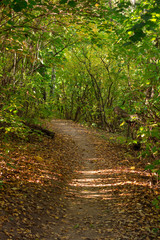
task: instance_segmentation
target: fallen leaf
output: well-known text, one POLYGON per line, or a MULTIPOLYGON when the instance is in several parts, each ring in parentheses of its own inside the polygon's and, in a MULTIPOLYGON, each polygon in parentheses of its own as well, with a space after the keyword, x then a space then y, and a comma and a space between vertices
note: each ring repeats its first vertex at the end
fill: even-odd
POLYGON ((44 161, 43 160, 43 158, 39 156, 36 156, 35 159, 40 162, 44 161))
POLYGON ((132 170, 135 170, 135 166, 133 166, 129 168, 132 170))

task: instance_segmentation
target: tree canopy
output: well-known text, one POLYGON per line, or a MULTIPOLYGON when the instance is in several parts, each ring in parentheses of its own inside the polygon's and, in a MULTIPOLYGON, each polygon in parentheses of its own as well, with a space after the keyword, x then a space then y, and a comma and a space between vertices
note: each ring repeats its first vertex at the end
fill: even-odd
POLYGON ((111 0, 107 1, 101 0, 93 1, 83 0, 79 1, 65 0, 30 0, 26 1, 18 0, 0 0, 0 79, 1 83, 0 90, 0 124, 5 136, 11 133, 15 133, 22 137, 27 134, 28 129, 24 122, 35 122, 39 119, 48 117, 53 112, 58 116, 76 121, 86 122, 92 126, 96 126, 112 132, 123 131, 128 128, 128 133, 131 137, 133 142, 144 144, 145 148, 143 155, 152 155, 157 161, 159 155, 160 147, 160 63, 159 59, 160 51, 160 0, 144 1, 127 1, 121 0, 117 1, 111 0))

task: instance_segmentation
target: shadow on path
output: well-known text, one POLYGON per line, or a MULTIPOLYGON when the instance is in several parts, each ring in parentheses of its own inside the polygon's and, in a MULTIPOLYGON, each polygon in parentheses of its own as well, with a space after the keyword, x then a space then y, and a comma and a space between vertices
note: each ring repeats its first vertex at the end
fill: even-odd
MULTIPOLYGON (((144 170, 131 165, 121 165, 124 159, 125 151, 124 151, 115 145, 111 145, 105 141, 95 136, 88 130, 79 125, 75 124, 70 121, 60 120, 54 120, 50 123, 54 131, 72 138, 78 147, 78 152, 79 156, 77 160, 79 164, 79 170, 74 172, 74 177, 67 186, 65 190, 64 197, 65 213, 62 219, 58 223, 56 227, 53 227, 55 234, 50 239, 89 240, 102 240, 107 239, 113 240, 123 239, 136 240, 145 239, 160 239, 158 233, 155 234, 154 229, 158 229, 158 223, 153 220, 154 211, 152 207, 149 193, 150 189, 149 173, 144 171, 144 170)), ((131 161, 127 158, 127 162, 131 161)))

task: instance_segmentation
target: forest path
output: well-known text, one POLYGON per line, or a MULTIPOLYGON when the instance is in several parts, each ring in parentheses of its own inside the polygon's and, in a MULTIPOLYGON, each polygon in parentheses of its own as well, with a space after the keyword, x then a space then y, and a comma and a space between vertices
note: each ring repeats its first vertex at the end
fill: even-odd
POLYGON ((49 227, 52 229, 52 235, 48 240, 52 239, 57 240, 65 239, 72 240, 105 240, 132 239, 136 240, 145 239, 157 239, 154 233, 155 224, 152 219, 153 213, 149 196, 149 178, 146 172, 138 164, 137 159, 128 154, 123 147, 116 144, 112 144, 101 138, 91 131, 86 128, 72 122, 64 120, 51 120, 49 126, 54 132, 69 137, 74 141, 78 148, 77 160, 78 169, 72 174, 72 178, 66 187, 62 197, 62 206, 65 212, 62 218, 57 221, 57 223, 49 227))

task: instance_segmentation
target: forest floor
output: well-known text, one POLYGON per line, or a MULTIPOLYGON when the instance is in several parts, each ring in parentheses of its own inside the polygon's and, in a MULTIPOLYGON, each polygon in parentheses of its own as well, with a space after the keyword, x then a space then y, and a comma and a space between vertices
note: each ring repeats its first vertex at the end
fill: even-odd
POLYGON ((105 132, 99 132, 65 120, 53 120, 45 124, 47 128, 55 132, 55 138, 51 139, 44 137, 39 138, 31 136, 27 141, 18 141, 14 139, 12 142, 1 142, 0 151, 0 170, 1 178, 0 201, 0 240, 113 240, 122 240, 126 239, 131 240, 143 240, 160 239, 160 212, 152 205, 152 201, 159 195, 159 188, 155 185, 151 185, 151 177, 149 172, 144 170, 147 161, 138 160, 135 153, 128 150, 124 145, 106 140, 108 136, 105 132))

